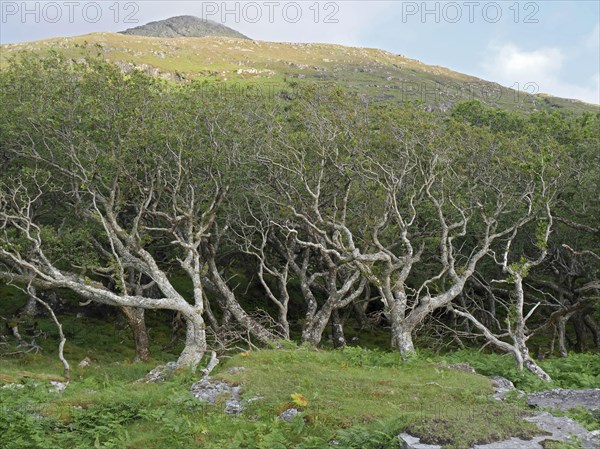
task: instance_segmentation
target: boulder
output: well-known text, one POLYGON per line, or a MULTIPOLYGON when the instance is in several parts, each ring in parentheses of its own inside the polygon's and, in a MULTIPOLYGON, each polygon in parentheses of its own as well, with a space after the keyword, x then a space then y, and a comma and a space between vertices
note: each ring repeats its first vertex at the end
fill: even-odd
POLYGON ((233 387, 225 382, 211 379, 212 378, 205 378, 193 384, 190 389, 191 393, 199 400, 213 404, 217 401, 218 396, 225 394, 233 396, 235 394, 239 394, 240 386, 233 387))
POLYGON ((241 385, 236 386, 232 386, 225 382, 211 379, 210 377, 206 377, 191 386, 190 390, 194 397, 202 401, 214 404, 220 395, 228 395, 229 397, 225 404, 224 413, 231 415, 237 415, 244 411, 247 405, 254 401, 262 399, 262 397, 258 395, 247 400, 242 400, 240 397, 241 385))
MULTIPOLYGON (((504 400, 507 394, 512 391, 516 390, 516 389, 511 381, 503 377, 499 376, 493 376, 489 378, 492 380, 492 385, 494 389, 495 393, 493 397, 497 400, 500 401, 504 400)), ((525 394, 522 390, 517 390, 519 393, 519 397, 525 394)))

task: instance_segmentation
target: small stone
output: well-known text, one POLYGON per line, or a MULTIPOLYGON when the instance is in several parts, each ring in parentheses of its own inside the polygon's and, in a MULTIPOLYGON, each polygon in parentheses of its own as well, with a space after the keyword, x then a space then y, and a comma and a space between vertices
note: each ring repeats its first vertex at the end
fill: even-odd
POLYGON ((241 413, 244 409, 243 405, 236 399, 231 399, 226 402, 226 404, 224 412, 226 414, 233 415, 237 415, 241 413))
POLYGON ((289 423, 294 419, 294 417, 301 413, 298 410, 294 408, 289 408, 281 413, 278 417, 279 420, 282 420, 289 423))
POLYGON ((89 357, 85 357, 78 365, 79 368, 86 368, 90 366, 91 364, 91 360, 89 357))
POLYGON ((420 439, 412 436, 406 433, 402 433, 398 435, 400 449, 441 449, 441 446, 437 445, 433 445, 422 443, 420 443, 420 439))
POLYGON ((152 370, 143 378, 137 381, 138 382, 154 383, 163 382, 172 376, 177 368, 177 362, 170 362, 165 365, 161 365, 152 370))
POLYGON ((238 366, 240 367, 234 367, 230 368, 226 371, 228 375, 229 374, 233 374, 247 370, 246 369, 246 367, 242 366, 238 366))
POLYGON ((12 383, 10 384, 6 384, 1 387, 1 389, 20 389, 24 388, 24 385, 22 384, 18 384, 12 383))
POLYGON ((454 364, 451 364, 447 366, 447 368, 471 373, 475 374, 476 372, 474 368, 468 364, 466 363, 458 363, 454 364))
POLYGON ((62 393, 66 388, 68 386, 68 382, 50 381, 52 388, 49 390, 52 392, 62 393))
POLYGON ((256 402, 254 401, 262 400, 263 398, 263 397, 259 395, 255 395, 255 396, 245 401, 247 403, 256 402))

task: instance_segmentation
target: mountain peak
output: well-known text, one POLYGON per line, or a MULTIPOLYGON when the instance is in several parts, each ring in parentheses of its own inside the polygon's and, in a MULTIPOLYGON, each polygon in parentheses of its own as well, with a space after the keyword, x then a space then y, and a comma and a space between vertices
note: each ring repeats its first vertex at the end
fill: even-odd
POLYGON ((194 16, 184 15, 172 17, 164 20, 150 22, 144 25, 128 29, 119 33, 123 34, 165 38, 190 37, 221 36, 244 39, 249 39, 248 37, 230 28, 216 22, 199 18, 194 16))

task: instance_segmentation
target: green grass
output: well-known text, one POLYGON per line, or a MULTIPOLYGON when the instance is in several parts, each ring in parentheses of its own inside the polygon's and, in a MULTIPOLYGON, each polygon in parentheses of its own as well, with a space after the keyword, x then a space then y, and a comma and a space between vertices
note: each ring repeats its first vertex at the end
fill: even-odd
POLYGON ((440 443, 453 447, 469 447, 473 442, 500 439, 508 435, 531 435, 531 428, 517 418, 521 410, 504 404, 499 404, 490 399, 491 389, 490 381, 486 378, 437 366, 417 359, 403 365, 398 354, 364 350, 359 348, 348 348, 343 351, 314 351, 304 348, 287 351, 260 351, 243 358, 238 356, 228 362, 227 366, 241 365, 248 368, 243 371, 221 377, 227 381, 248 385, 247 395, 261 394, 265 397, 259 404, 263 412, 284 408, 292 393, 300 393, 309 400, 305 412, 314 422, 322 423, 332 429, 364 425, 375 421, 392 422, 396 420, 398 429, 406 429, 428 441, 434 441, 438 435, 447 435, 440 443))
MULTIPOLYGON (((511 357, 464 351, 438 356, 422 352, 403 364, 399 354, 355 347, 342 350, 315 350, 290 344, 279 350, 263 350, 224 356, 212 376, 234 384, 243 384, 242 397, 246 399, 259 395, 263 398, 250 403, 242 415, 235 417, 223 415, 224 399, 216 405, 203 404, 192 398, 189 388, 199 375, 183 371, 162 384, 135 383, 157 365, 176 358, 181 346, 162 350, 171 338, 168 313, 148 311, 146 320, 152 339, 152 361, 143 364, 133 363, 134 345, 124 319, 118 314, 103 320, 63 313, 59 315, 68 338, 65 354, 73 366, 72 382, 64 393, 51 392, 49 381, 61 377, 62 367, 56 356, 57 336, 53 323, 46 317, 35 318, 47 337, 36 340, 43 350, 18 357, 5 357, 0 364, 0 440, 6 449, 39 448, 114 448, 175 449, 180 448, 239 449, 322 449, 335 439, 341 449, 381 449, 397 447, 396 435, 403 430, 420 437, 425 442, 443 444, 446 448, 465 449, 473 444, 505 439, 510 436, 530 437, 537 429, 521 419, 527 408, 522 400, 503 404, 493 400, 489 378, 446 368, 445 363, 468 362, 481 374, 506 376, 520 388, 531 391, 544 387, 532 375, 517 372, 511 357), (295 403, 291 394, 301 394, 307 401, 300 417, 291 423, 279 422, 276 416, 295 403), (85 356, 93 360, 89 368, 78 368, 77 364, 85 356), (229 374, 227 369, 243 365, 245 370, 229 374), (2 384, 18 383, 22 388, 1 388, 2 384)), ((555 379, 552 387, 596 387, 600 385, 595 354, 573 354, 567 359, 549 359, 540 363, 555 379)), ((24 299, 17 291, 3 287, 2 317, 10 317, 22 306, 24 299)), ((385 332, 356 333, 362 343, 374 348, 389 343, 385 332)), ((581 411, 567 413, 592 430, 596 429, 597 416, 581 411)))
POLYGON ((565 416, 575 420, 587 429, 587 430, 592 431, 600 430, 600 410, 588 410, 581 407, 576 408, 565 411, 555 409, 550 411, 553 415, 558 416, 565 416))
MULTIPOLYGON (((281 350, 266 350, 235 355, 220 365, 214 376, 234 384, 243 384, 242 397, 251 398, 258 394, 262 399, 251 403, 240 417, 223 415, 223 402, 213 406, 198 403, 187 390, 199 376, 184 371, 163 384, 141 384, 133 382, 155 365, 124 363, 120 361, 97 363, 86 369, 75 369, 73 382, 63 394, 50 393, 44 381, 28 378, 20 378, 22 389, 0 389, 0 404, 4 411, 0 420, 0 435, 8 448, 37 447, 76 448, 93 447, 154 448, 322 448, 335 438, 341 447, 366 449, 366 442, 379 442, 377 447, 394 447, 391 442, 400 430, 408 430, 427 441, 444 443, 449 448, 468 448, 472 443, 502 439, 512 435, 528 436, 534 432, 533 426, 519 419, 523 411, 519 406, 497 403, 492 399, 490 381, 484 377, 447 369, 419 359, 403 364, 397 354, 350 348, 343 351, 317 351, 305 348, 290 348, 281 350), (308 401, 300 418, 290 424, 276 420, 280 412, 293 405, 293 393, 302 394, 308 401), (227 368, 244 365, 246 370, 227 375, 227 368)), ((38 356, 27 358, 20 368, 42 369, 38 356)), ((58 371, 58 365, 50 363, 45 368, 58 371)))
POLYGON ((581 449, 581 445, 574 442, 574 443, 565 442, 561 442, 553 440, 547 440, 543 442, 542 442, 544 449, 581 449))

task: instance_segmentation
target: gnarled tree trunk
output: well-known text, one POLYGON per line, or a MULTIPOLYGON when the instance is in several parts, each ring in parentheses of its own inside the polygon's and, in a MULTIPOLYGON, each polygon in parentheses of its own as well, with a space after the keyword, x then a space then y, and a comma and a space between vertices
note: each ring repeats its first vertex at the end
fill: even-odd
POLYGON ((332 314, 333 308, 329 305, 322 308, 308 320, 305 321, 302 331, 302 341, 308 343, 312 346, 317 346, 321 341, 323 333, 332 314))
POLYGON ((558 343, 558 347, 559 353, 561 357, 567 357, 568 353, 566 345, 566 327, 567 317, 563 316, 558 319, 556 324, 558 343))
POLYGON ((120 311, 123 313, 132 332, 135 345, 135 361, 148 361, 150 358, 148 333, 146 328, 144 314, 144 309, 137 307, 119 307, 120 311))
POLYGON ((186 336, 184 349, 181 353, 177 362, 178 365, 184 367, 184 366, 195 367, 199 364, 207 348, 205 324, 201 311, 197 308, 191 306, 181 311, 186 321, 186 336))
POLYGON ((332 312, 331 318, 332 336, 333 348, 344 348, 346 345, 346 341, 343 328, 344 322, 343 318, 340 313, 338 309, 337 309, 332 312))

